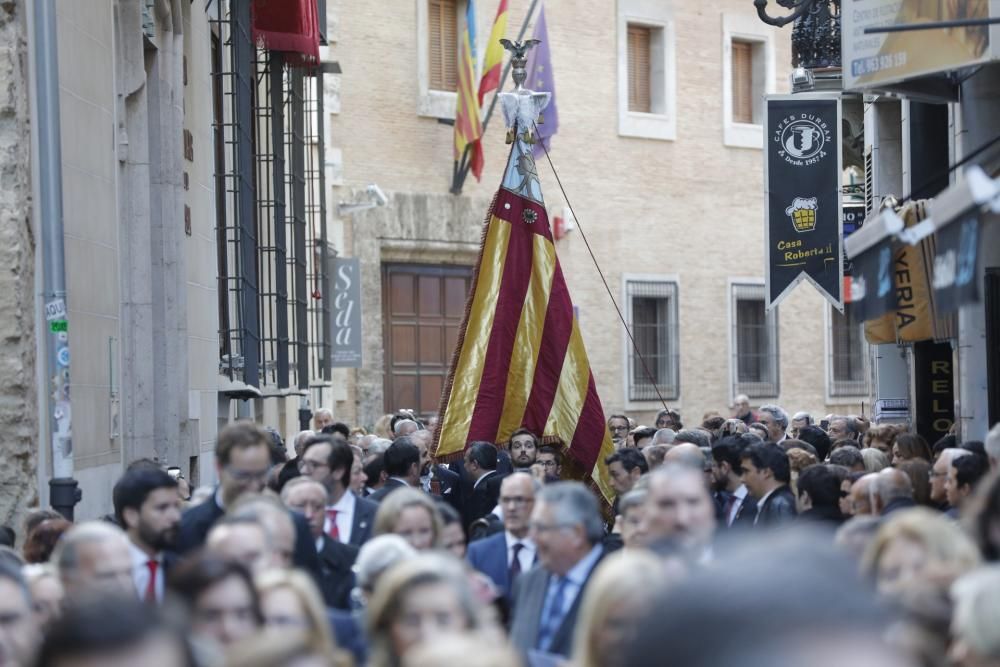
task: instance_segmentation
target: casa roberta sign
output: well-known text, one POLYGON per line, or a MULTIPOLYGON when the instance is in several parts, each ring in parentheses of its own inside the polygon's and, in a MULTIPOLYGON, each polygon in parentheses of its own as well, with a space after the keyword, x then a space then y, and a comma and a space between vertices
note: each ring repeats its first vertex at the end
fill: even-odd
POLYGON ((831 94, 797 94, 768 97, 766 101, 765 130, 767 156, 765 160, 765 224, 768 309, 773 308, 802 280, 807 280, 839 310, 843 310, 843 275, 840 132, 841 110, 839 95, 831 94))

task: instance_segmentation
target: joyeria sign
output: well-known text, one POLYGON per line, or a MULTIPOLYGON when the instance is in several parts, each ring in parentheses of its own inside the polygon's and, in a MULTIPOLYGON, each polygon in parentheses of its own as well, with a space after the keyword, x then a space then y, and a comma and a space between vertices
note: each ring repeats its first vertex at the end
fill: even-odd
POLYGON ((841 109, 839 96, 824 94, 769 96, 766 102, 765 129, 767 156, 765 163, 765 231, 767 254, 766 274, 769 309, 775 307, 801 280, 809 280, 838 310, 843 308, 843 287, 840 135, 841 109))

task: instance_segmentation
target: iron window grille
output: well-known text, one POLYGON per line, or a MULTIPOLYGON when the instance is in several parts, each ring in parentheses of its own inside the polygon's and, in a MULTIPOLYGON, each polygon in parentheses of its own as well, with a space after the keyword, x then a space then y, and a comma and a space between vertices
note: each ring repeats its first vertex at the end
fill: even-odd
POLYGON ((328 326, 324 329, 322 304, 312 316, 310 299, 320 296, 319 286, 325 279, 325 264, 310 261, 310 253, 326 245, 323 191, 322 72, 318 67, 307 76, 303 68, 289 66, 282 54, 254 47, 248 3, 231 3, 228 15, 217 2, 212 22, 215 119, 220 338, 220 372, 251 386, 308 389, 310 382, 310 353, 313 345, 328 350, 328 326), (318 320, 311 330, 310 317, 318 320), (307 124, 306 114, 316 115, 307 124))
POLYGON ((628 368, 628 397, 630 401, 658 400, 660 394, 665 399, 676 400, 679 395, 679 341, 677 289, 677 283, 640 280, 628 280, 626 284, 629 323, 636 346, 630 350, 628 368))
POLYGON ((867 395, 867 374, 866 369, 867 345, 864 339, 863 324, 852 317, 848 308, 843 315, 830 305, 830 334, 828 392, 831 397, 849 397, 867 395))
POLYGON ((731 346, 733 378, 733 395, 744 394, 752 398, 776 397, 779 393, 778 307, 768 312, 765 308, 765 289, 763 285, 743 284, 733 284, 731 295, 732 342, 731 346))

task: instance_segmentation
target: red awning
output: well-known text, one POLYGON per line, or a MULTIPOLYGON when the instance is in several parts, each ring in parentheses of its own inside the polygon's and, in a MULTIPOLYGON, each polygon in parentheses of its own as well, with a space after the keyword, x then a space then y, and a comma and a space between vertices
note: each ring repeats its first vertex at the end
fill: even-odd
POLYGON ((318 9, 316 0, 253 0, 253 33, 254 41, 270 50, 301 54, 300 64, 317 64, 319 60, 319 47, 320 37, 318 9))

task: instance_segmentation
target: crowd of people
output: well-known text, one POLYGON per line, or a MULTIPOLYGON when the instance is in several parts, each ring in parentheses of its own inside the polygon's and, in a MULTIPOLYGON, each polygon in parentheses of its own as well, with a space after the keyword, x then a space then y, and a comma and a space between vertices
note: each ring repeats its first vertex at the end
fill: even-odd
POLYGON ((980 442, 947 436, 932 445, 905 426, 871 423, 856 415, 815 416, 767 404, 754 411, 741 395, 729 416, 707 414, 698 426, 685 426, 678 411, 663 409, 648 427, 616 413, 606 421, 616 449, 605 461, 614 496, 609 506, 592 485, 561 478, 574 468, 559 447, 522 428, 504 443, 470 442, 461 460, 435 461, 432 432, 410 412, 384 416, 370 432, 335 421, 329 410, 316 411, 311 429, 288 437, 250 422, 236 422, 219 431, 215 451, 218 485, 192 489, 184 478, 153 459, 133 461, 115 485, 113 515, 74 524, 50 509, 31 510, 20 528, 0 534, 0 665, 68 667, 319 666, 427 667, 452 663, 473 666, 768 666, 819 665, 988 667, 1000 659, 1000 423, 980 442))

